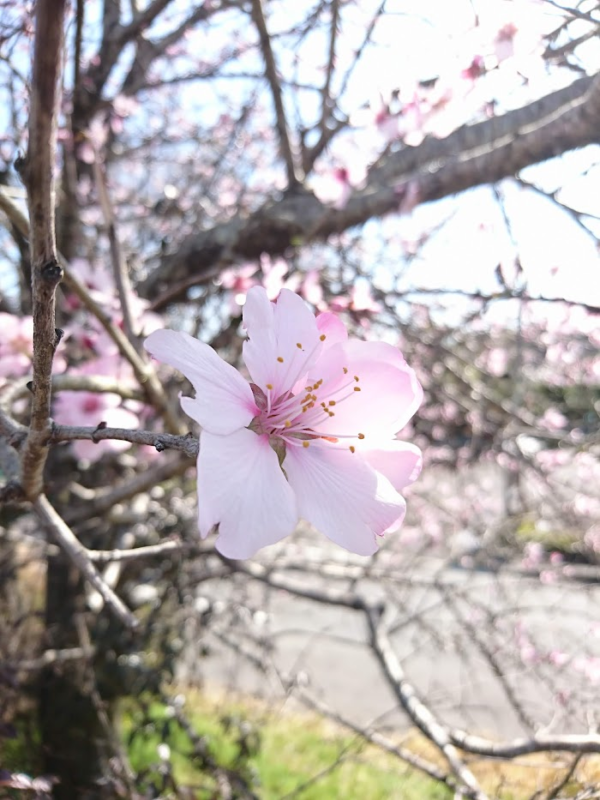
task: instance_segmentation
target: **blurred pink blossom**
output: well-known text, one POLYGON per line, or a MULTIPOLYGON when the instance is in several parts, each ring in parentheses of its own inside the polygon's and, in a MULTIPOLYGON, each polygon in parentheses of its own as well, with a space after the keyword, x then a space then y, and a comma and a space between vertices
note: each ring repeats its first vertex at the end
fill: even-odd
MULTIPOLYGON (((64 391, 58 393, 54 399, 53 418, 59 424, 74 426, 96 427, 102 422, 111 427, 134 428, 138 426, 138 415, 131 410, 123 407, 122 397, 113 393, 81 391, 64 391)), ((70 370, 70 375, 107 376, 115 377, 125 386, 135 386, 132 369, 118 357, 106 356, 102 358, 90 360, 70 370)), ((103 440, 97 443, 87 440, 73 440, 72 446, 77 458, 96 462, 106 451, 120 451, 131 447, 129 443, 116 440, 103 440)))
POLYGON ((552 431, 560 430, 566 428, 570 422, 567 417, 555 408, 547 408, 539 421, 540 425, 552 431))
MULTIPOLYGON (((31 316, 20 317, 12 314, 1 312, 0 317, 0 386, 3 378, 16 378, 24 376, 30 373, 32 367, 33 347, 33 320, 31 316)), ((61 373, 65 367, 65 360, 59 347, 55 355, 54 362, 54 373, 61 373)))

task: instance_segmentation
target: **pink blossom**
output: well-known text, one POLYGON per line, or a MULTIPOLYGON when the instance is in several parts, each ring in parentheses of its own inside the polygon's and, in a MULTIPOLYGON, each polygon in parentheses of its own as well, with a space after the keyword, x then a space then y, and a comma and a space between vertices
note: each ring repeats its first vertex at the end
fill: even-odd
POLYGON ((540 425, 547 428, 549 430, 554 431, 563 429, 567 426, 569 422, 568 418, 557 409, 555 408, 548 408, 544 413, 540 419, 540 425))
MULTIPOLYGON (((54 400, 53 418, 57 423, 74 426, 96 427, 103 421, 108 427, 125 428, 138 427, 138 416, 131 410, 123 407, 121 397, 113 393, 98 393, 86 391, 62 391, 57 394, 54 400)), ((117 357, 107 355, 101 358, 87 361, 69 372, 73 375, 104 376, 116 377, 124 385, 134 386, 133 372, 128 364, 124 363, 117 357)), ((131 446, 128 442, 116 440, 102 440, 97 443, 87 440, 74 440, 72 446, 77 458, 96 462, 105 452, 125 450, 131 446)))
POLYGON ((219 526, 218 550, 229 558, 244 558, 292 533, 300 515, 339 545, 361 555, 372 555, 377 550, 377 537, 401 524, 406 503, 399 492, 420 474, 421 452, 413 445, 393 438, 417 410, 423 396, 420 385, 398 350, 388 344, 348 340, 344 324, 329 312, 315 318, 298 294, 283 289, 276 303, 270 302, 263 287, 253 287, 248 293, 243 315, 248 338, 244 345, 244 359, 253 383, 248 383, 239 372, 218 357, 209 346, 184 333, 167 330, 153 332, 144 343, 150 354, 182 371, 195 387, 196 398, 181 397, 182 409, 203 427, 198 462, 199 526, 202 538, 219 526))
MULTIPOLYGON (((125 428, 137 427, 138 421, 135 414, 121 406, 121 399, 118 395, 111 393, 94 393, 86 391, 64 391, 57 395, 54 405, 54 420, 60 424, 65 424, 77 426, 95 427, 103 422, 110 427, 125 428)), ((106 451, 116 451, 125 450, 131 446, 128 442, 113 440, 103 440, 97 443, 90 440, 75 440, 72 445, 77 458, 96 462, 106 451)))
MULTIPOLYGON (((19 317, 15 315, 6 313, 0 313, 0 385, 5 382, 1 379, 22 377, 30 373, 32 368, 33 348, 33 320, 32 316, 19 317)), ((60 349, 56 354, 54 360, 54 371, 60 373, 65 367, 65 361, 60 349)))
POLYGON ((320 280, 320 274, 318 270, 312 268, 306 275, 302 283, 300 291, 303 297, 312 305, 316 308, 322 308, 324 304, 323 292, 320 280))
POLYGON ((18 377, 24 375, 30 370, 33 344, 33 319, 29 316, 21 318, 7 313, 0 313, 0 377, 18 377))

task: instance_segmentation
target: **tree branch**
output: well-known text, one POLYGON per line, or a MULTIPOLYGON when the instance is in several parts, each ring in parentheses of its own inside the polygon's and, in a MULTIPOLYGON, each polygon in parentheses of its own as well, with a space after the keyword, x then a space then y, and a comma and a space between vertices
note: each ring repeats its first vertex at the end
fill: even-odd
MULTIPOLYGON (((428 138, 418 147, 402 147, 379 161, 370 170, 364 188, 355 191, 344 208, 334 209, 323 203, 310 192, 301 190, 269 202, 250 216, 238 216, 225 223, 187 237, 175 252, 166 256, 139 289, 144 296, 154 299, 166 288, 195 276, 201 282, 207 272, 220 270, 234 262, 255 259, 263 253, 278 255, 295 246, 299 240, 305 245, 310 242, 324 240, 375 217, 399 211, 409 185, 416 185, 419 203, 429 202, 469 188, 494 182, 513 175, 520 169, 600 140, 600 77, 583 78, 524 107, 494 118, 461 128, 445 139, 428 138)), ((179 299, 170 294, 169 302, 179 299)))
POLYGON ((57 543, 89 582, 98 592, 106 603, 125 626, 134 630, 138 625, 138 621, 121 600, 105 582, 96 570, 89 557, 87 549, 82 545, 74 534, 51 505, 45 495, 39 495, 33 504, 33 508, 44 525, 53 536, 57 543))
POLYGON ((252 0, 252 17, 258 31, 261 49, 265 65, 265 73, 270 87, 275 109, 276 125, 280 143, 281 153, 286 166, 288 187, 293 188, 299 183, 296 175, 294 161, 283 102, 282 92, 270 39, 263 12, 261 0, 252 0))
POLYGON ((98 197, 107 231, 114 277, 123 316, 123 323, 124 331, 129 341, 137 351, 139 344, 134 327, 130 304, 131 294, 131 288, 127 268, 116 229, 115 217, 108 193, 104 166, 99 159, 99 154, 96 150, 93 166, 93 170, 98 197))
POLYGON ((160 452, 166 449, 176 449, 182 451, 192 458, 198 455, 198 439, 191 434, 183 435, 176 435, 146 431, 106 427, 101 422, 97 427, 71 426, 53 424, 48 440, 49 443, 55 443, 60 441, 89 440, 95 443, 104 440, 116 440, 129 442, 134 444, 154 446, 160 452))
MULTIPOLYGON (((109 317, 90 295, 86 288, 71 271, 65 259, 58 253, 58 261, 64 273, 65 284, 73 291, 87 309, 101 324, 116 345, 120 353, 130 364, 148 399, 161 414, 169 428, 174 431, 181 430, 181 426, 169 403, 168 399, 152 365, 138 353, 122 331, 109 317)), ((0 207, 11 221, 24 236, 29 236, 30 228, 26 218, 4 190, 0 186, 0 207)))
POLYGON ((389 682, 402 706, 410 718, 425 735, 431 741, 437 746, 458 778, 471 791, 471 796, 479 800, 486 800, 486 796, 479 786, 474 776, 461 759, 452 741, 448 731, 435 717, 431 711, 418 697, 414 689, 406 679, 401 665, 394 651, 387 635, 385 618, 370 610, 367 614, 367 618, 371 635, 371 644, 389 682))
POLYGON ((42 492, 51 396, 51 375, 54 353, 62 334, 55 326, 55 291, 63 275, 57 256, 55 232, 55 171, 57 114, 60 100, 60 83, 63 49, 66 0, 38 0, 36 12, 36 27, 33 62, 29 128, 29 143, 26 158, 20 169, 26 187, 31 225, 30 239, 32 274, 33 319, 33 384, 30 428, 21 457, 21 485, 26 496, 32 500, 42 492))

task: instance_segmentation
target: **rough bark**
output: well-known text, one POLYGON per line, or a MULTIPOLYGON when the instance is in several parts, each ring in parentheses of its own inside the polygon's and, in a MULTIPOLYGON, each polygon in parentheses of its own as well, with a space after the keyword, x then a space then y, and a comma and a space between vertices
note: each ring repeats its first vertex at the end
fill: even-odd
POLYGON ((444 139, 428 138, 418 147, 403 147, 385 156, 370 168, 365 186, 355 191, 344 208, 334 209, 323 203, 309 191, 300 187, 268 202, 252 215, 233 219, 189 236, 172 253, 168 254, 140 287, 141 294, 156 301, 156 309, 181 299, 194 278, 200 283, 235 261, 255 259, 262 253, 279 255, 298 245, 323 240, 364 223, 372 218, 400 211, 410 189, 419 203, 433 201, 480 185, 489 184, 514 175, 521 169, 587 145, 600 142, 600 76, 583 78, 526 106, 475 124, 464 126, 444 139))

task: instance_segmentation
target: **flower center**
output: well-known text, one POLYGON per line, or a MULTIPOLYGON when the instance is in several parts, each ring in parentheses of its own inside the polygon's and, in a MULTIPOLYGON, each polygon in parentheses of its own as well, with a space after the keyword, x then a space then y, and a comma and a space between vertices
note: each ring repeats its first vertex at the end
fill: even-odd
MULTIPOLYGON (((306 447, 313 446, 337 446, 342 439, 365 439, 363 432, 330 432, 330 425, 323 431, 323 424, 334 418, 341 404, 352 402, 361 391, 360 375, 350 375, 347 366, 342 368, 343 379, 334 374, 319 378, 295 393, 290 391, 278 397, 274 397, 274 388, 272 384, 266 384, 266 392, 252 384, 255 400, 260 412, 250 425, 250 429, 269 436, 271 444, 280 456, 279 450, 273 445, 277 441, 285 445, 306 447)), ((289 386, 299 379, 301 375, 294 376, 292 371, 292 379, 284 382, 289 386)), ((278 356, 277 361, 282 368, 286 366, 283 358, 278 356)), ((355 453, 355 447, 352 443, 348 448, 351 452, 355 453)), ((297 344, 298 348, 302 348, 301 342, 297 344)), ((293 371, 293 364, 288 368, 293 371)))

